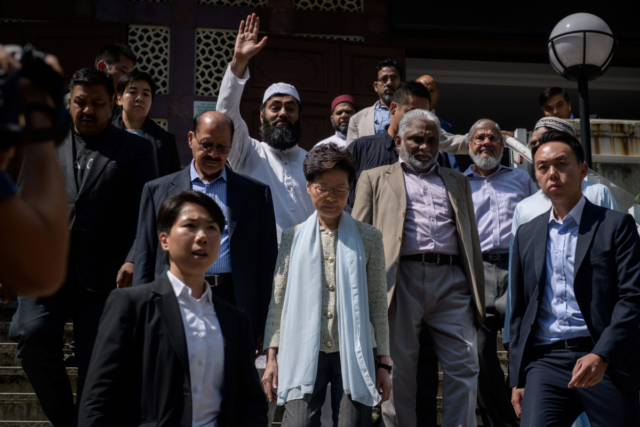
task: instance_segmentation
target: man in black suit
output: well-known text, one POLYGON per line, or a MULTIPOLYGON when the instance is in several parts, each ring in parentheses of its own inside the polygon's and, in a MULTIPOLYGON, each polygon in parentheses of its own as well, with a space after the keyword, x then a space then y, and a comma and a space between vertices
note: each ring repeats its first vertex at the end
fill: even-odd
POLYGON ((110 291, 127 284, 119 272, 133 247, 135 237, 140 198, 144 184, 155 177, 150 144, 144 140, 112 126, 108 121, 113 105, 113 81, 100 70, 86 68, 74 73, 70 83, 71 95, 69 103, 73 123, 66 138, 58 148, 58 155, 65 182, 70 220, 70 250, 66 281, 61 290, 51 297, 38 299, 20 298, 20 304, 11 324, 10 338, 18 343, 17 354, 22 360, 22 365, 39 399, 44 412, 55 427, 74 425, 74 398, 63 360, 63 335, 65 325, 69 318, 73 318, 76 362, 78 367, 77 398, 79 402, 103 306, 110 291))
POLYGON ((510 352, 510 378, 514 408, 521 417, 521 427, 570 426, 580 413, 585 411, 593 427, 638 425, 638 394, 640 377, 637 366, 640 333, 640 241, 633 218, 629 215, 594 205, 582 196, 581 184, 588 171, 580 143, 572 136, 563 132, 551 131, 544 134, 532 151, 536 176, 545 194, 552 202, 552 209, 519 228, 514 241, 511 269, 512 305, 510 352))
POLYGON ((218 259, 207 271, 206 279, 211 284, 214 295, 244 310, 249 314, 254 341, 260 350, 271 293, 274 269, 278 251, 275 216, 270 190, 268 186, 256 180, 233 172, 225 165, 233 139, 233 123, 223 114, 211 110, 194 118, 194 127, 188 136, 194 159, 188 167, 181 171, 150 182, 144 187, 140 210, 135 256, 134 286, 149 283, 163 275, 170 268, 165 253, 161 250, 157 230, 157 219, 158 210, 164 200, 185 190, 192 189, 206 194, 213 198, 223 210, 226 220, 218 259))
POLYGON ((249 318, 245 312, 214 296, 204 277, 206 271, 218 256, 225 218, 219 206, 205 194, 190 189, 165 199, 159 210, 158 221, 159 238, 163 252, 170 254, 170 269, 153 283, 114 291, 110 296, 103 314, 79 415, 79 425, 85 427, 142 426, 167 427, 182 426, 267 427, 267 405, 254 365, 254 349, 249 318))

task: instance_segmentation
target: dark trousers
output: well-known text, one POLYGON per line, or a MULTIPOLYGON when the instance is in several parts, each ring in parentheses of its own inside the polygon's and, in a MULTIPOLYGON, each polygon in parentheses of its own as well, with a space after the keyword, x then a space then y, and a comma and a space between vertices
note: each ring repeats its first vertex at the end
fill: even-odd
POLYGON ((438 379, 438 359, 432 339, 428 328, 423 324, 419 338, 420 347, 418 360, 417 373, 416 411, 417 419, 417 427, 433 427, 437 426, 437 409, 438 379))
POLYGON ((497 352, 497 335, 504 323, 508 282, 508 262, 490 263, 484 260, 486 318, 483 325, 477 332, 477 344, 480 369, 478 379, 478 404, 484 427, 518 427, 518 421, 511 403, 511 392, 505 380, 505 374, 501 367, 497 352))
MULTIPOLYGON (((303 399, 293 400, 285 403, 285 412, 282 423, 283 427, 321 427, 321 409, 325 401, 327 384, 331 383, 331 402, 333 423, 334 427, 370 427, 372 420, 372 408, 358 402, 352 401, 350 397, 344 393, 341 371, 340 356, 339 352, 329 353, 319 352, 318 365, 313 393, 305 395, 303 399)), ((287 369, 283 365, 279 369, 287 369)))
POLYGON ((569 349, 558 349, 552 350, 544 346, 531 348, 524 372, 526 378, 521 420, 521 427, 569 427, 583 411, 587 413, 591 427, 633 427, 639 425, 639 392, 623 393, 617 389, 606 374, 601 382, 593 386, 585 388, 568 388, 576 362, 590 352, 587 348, 582 351, 573 351, 569 349))
POLYGON ((34 299, 20 297, 18 310, 13 318, 9 334, 12 341, 17 342, 17 356, 22 359, 22 366, 38 398, 43 411, 54 427, 75 426, 77 418, 71 385, 63 360, 63 337, 65 325, 69 319, 73 320, 74 327, 75 353, 78 370, 77 391, 77 402, 79 403, 101 317, 108 293, 94 293, 85 288, 70 276, 58 293, 51 297, 34 299))

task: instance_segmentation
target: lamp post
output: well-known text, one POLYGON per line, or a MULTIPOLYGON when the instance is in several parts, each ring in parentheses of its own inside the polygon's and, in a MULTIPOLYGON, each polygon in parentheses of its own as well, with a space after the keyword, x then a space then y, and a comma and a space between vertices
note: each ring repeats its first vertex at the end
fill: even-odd
POLYGON ((578 82, 581 142, 585 153, 585 161, 591 169, 592 166, 589 113, 588 81, 597 79, 606 71, 611 61, 613 53, 618 45, 609 27, 603 20, 596 16, 588 13, 578 13, 567 16, 554 27, 547 45, 551 65, 558 74, 569 80, 578 82))

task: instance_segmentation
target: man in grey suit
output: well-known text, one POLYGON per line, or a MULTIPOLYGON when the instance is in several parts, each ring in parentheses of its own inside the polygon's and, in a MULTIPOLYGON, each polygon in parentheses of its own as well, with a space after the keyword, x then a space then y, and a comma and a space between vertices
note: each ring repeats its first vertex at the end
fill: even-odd
POLYGON ((395 92, 404 80, 404 69, 394 60, 389 58, 380 62, 377 67, 376 74, 376 79, 373 86, 380 99, 373 106, 363 109, 351 118, 349 125, 346 144, 348 145, 352 142, 360 137, 384 133, 386 127, 390 122, 390 106, 395 92))

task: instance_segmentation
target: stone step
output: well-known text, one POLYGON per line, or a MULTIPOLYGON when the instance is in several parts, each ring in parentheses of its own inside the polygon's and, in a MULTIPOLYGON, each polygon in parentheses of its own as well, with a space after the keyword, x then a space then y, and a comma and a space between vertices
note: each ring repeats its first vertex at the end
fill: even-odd
POLYGON ((0 420, 0 427, 49 427, 50 424, 49 421, 14 421, 0 420))
MULTIPOLYGON (((25 373, 21 367, 0 367, 0 393, 34 393, 33 389, 25 373)), ((77 383, 77 368, 66 368, 71 384, 73 390, 75 391, 77 383)))
MULTIPOLYGON (((0 344, 5 343, 12 343, 8 336, 10 327, 10 322, 0 322, 0 344)), ((64 330, 63 341, 66 343, 73 341, 73 323, 66 323, 64 330)))
MULTIPOLYGON (((16 351, 17 343, 0 343, 0 367, 17 367, 21 366, 20 360, 16 356, 16 351)), ((72 353, 71 349, 68 344, 65 344, 63 348, 63 354, 70 354, 72 353)))
POLYGON ((0 419, 5 420, 36 421, 46 421, 47 419, 42 410, 38 400, 34 393, 0 393, 0 419))

